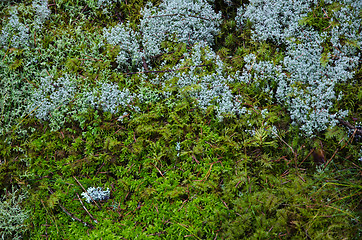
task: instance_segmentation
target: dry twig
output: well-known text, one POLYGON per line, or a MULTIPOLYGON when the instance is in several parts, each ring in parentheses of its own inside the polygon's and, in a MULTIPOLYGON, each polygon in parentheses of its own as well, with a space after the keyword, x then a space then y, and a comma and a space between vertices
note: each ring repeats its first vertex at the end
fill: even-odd
MULTIPOLYGON (((78 218, 68 211, 62 204, 58 203, 58 204, 61 208, 68 216, 77 221, 80 222, 86 226, 91 228, 92 229, 94 228, 94 224, 93 226, 92 224, 82 220, 78 218)), ((50 188, 49 191, 51 194, 55 194, 54 193, 50 188)))
POLYGON ((362 130, 357 128, 348 122, 338 118, 336 119, 343 125, 351 129, 355 129, 356 131, 355 130, 356 134, 357 134, 362 136, 362 130))
POLYGON ((82 188, 88 195, 95 204, 99 209, 100 211, 101 209, 101 208, 93 198, 89 195, 88 191, 86 191, 86 190, 77 179, 74 175, 73 177, 82 188))
POLYGON ((79 195, 78 194, 77 192, 76 194, 82 206, 88 214, 93 220, 95 223, 98 223, 98 219, 97 221, 89 212, 84 205, 79 195))

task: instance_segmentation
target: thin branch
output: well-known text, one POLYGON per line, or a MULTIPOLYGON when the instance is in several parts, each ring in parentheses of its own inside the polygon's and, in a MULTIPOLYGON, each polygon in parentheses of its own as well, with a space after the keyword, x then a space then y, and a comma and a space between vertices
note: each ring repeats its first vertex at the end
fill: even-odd
POLYGON ((324 170, 329 164, 335 156, 340 149, 338 148, 337 148, 331 158, 324 164, 323 169, 324 170))
POLYGON ((59 203, 58 204, 67 215, 71 217, 71 218, 80 222, 86 226, 87 226, 93 229, 94 228, 94 224, 93 226, 92 224, 82 220, 78 218, 71 213, 66 210, 66 208, 59 203))
MULTIPOLYGON (((8 48, 2 60, 3 62, 8 53, 10 49, 11 48, 8 48)), ((12 50, 11 49, 11 51, 12 51, 12 50)))
POLYGON ((150 16, 148 18, 160 17, 175 16, 191 17, 198 18, 209 21, 213 21, 215 19, 210 19, 206 18, 193 15, 185 14, 166 14, 162 15, 150 16))
POLYGON ((145 71, 149 71, 148 66, 146 62, 146 60, 143 56, 142 59, 142 60, 145 71))
POLYGON ((281 138, 277 133, 272 130, 271 130, 273 134, 277 136, 281 141, 289 147, 292 152, 294 156, 295 165, 296 169, 298 165, 297 162, 297 154, 292 147, 281 138))
MULTIPOLYGON (((68 211, 64 206, 59 203, 58 204, 67 215, 73 219, 79 222, 80 222, 86 226, 92 228, 93 230, 94 226, 93 224, 92 226, 92 224, 82 220, 78 218, 68 211)), ((54 193, 49 187, 49 191, 52 195, 54 193)))
POLYGON ((88 192, 88 191, 85 190, 85 189, 77 179, 74 175, 73 177, 82 188, 87 194, 96 205, 101 211, 101 208, 97 203, 90 195, 88 192))
POLYGON ((303 160, 300 164, 299 162, 299 166, 301 166, 302 163, 314 152, 314 149, 311 149, 309 153, 303 160))
POLYGON ((97 221, 89 212, 84 205, 79 195, 78 194, 77 192, 76 194, 81 204, 90 217, 92 218, 95 223, 98 223, 98 219, 97 221))
POLYGON ((151 165, 152 165, 156 168, 163 178, 166 178, 164 176, 158 167, 151 163, 151 165))
MULTIPOLYGON (((355 134, 362 135, 362 130, 357 128, 348 122, 341 119, 337 119, 339 118, 336 119, 343 125, 351 129, 354 129, 354 132, 350 139, 352 139, 355 134)), ((325 169, 329 164, 333 158, 334 158, 338 151, 342 149, 348 144, 349 140, 340 148, 337 148, 332 156, 327 162, 324 166, 323 169, 325 169)))
POLYGON ((35 88, 39 88, 35 83, 31 82, 25 77, 25 79, 28 83, 33 85, 35 88))
POLYGON ((338 118, 336 119, 343 125, 351 129, 355 129, 356 130, 356 134, 361 135, 362 135, 362 130, 357 128, 348 122, 338 118))
POLYGON ((257 57, 256 55, 251 66, 249 70, 248 71, 248 75, 250 73, 256 61, 257 57))
POLYGON ((99 61, 103 62, 103 60, 94 58, 90 56, 85 54, 85 56, 86 56, 94 60, 95 61, 99 61))

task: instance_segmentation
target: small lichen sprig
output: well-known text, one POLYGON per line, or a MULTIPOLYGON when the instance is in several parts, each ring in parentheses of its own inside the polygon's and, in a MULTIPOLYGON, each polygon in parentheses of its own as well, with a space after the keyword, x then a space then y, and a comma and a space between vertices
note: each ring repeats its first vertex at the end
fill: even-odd
POLYGON ((135 66, 139 66, 144 56, 144 54, 141 50, 139 33, 134 31, 128 24, 120 24, 112 28, 103 30, 103 35, 109 44, 116 45, 120 46, 120 51, 117 57, 117 62, 122 70, 130 70, 130 68, 135 66))
POLYGON ((68 75, 63 76, 54 81, 51 76, 40 78, 40 83, 38 88, 34 89, 30 97, 29 102, 28 112, 33 115, 37 118, 44 121, 51 120, 52 129, 58 129, 64 124, 66 115, 69 110, 68 104, 75 98, 76 93, 80 91, 77 86, 75 79, 68 75))
POLYGON ((19 193, 19 190, 15 190, 14 187, 11 192, 10 192, 5 189, 6 194, 4 196, 0 196, 0 239, 22 239, 22 235, 25 231, 25 224, 24 226, 25 221, 28 217, 28 212, 24 211, 21 207, 21 202, 27 197, 26 193, 19 193))
POLYGON ((247 6, 241 6, 238 10, 236 20, 239 27, 243 27, 247 19, 251 22, 253 27, 252 32, 253 33, 252 38, 259 41, 271 40, 279 44, 284 43, 287 38, 298 35, 300 31, 299 20, 303 17, 307 16, 307 13, 311 11, 311 5, 315 2, 314 0, 298 1, 268 0, 269 1, 261 0, 251 0, 247 6))
POLYGON ((103 191, 101 187, 96 187, 98 188, 93 187, 89 187, 87 190, 87 192, 84 192, 81 194, 89 204, 90 203, 94 201, 92 200, 97 201, 101 201, 108 200, 110 196, 110 192, 108 187, 107 190, 103 191))
POLYGON ((36 29, 40 29, 46 20, 49 19, 51 12, 51 11, 48 7, 48 1, 46 0, 34 0, 32 5, 35 11, 35 17, 34 26, 36 29))
POLYGON ((221 22, 221 13, 216 14, 212 8, 212 6, 203 0, 194 1, 192 0, 165 0, 158 7, 153 7, 152 4, 147 4, 145 8, 140 11, 143 16, 141 20, 140 29, 143 34, 142 40, 145 50, 145 55, 156 55, 160 53, 159 49, 161 42, 167 39, 170 40, 174 38, 181 42, 191 44, 191 45, 202 40, 212 45, 214 41, 214 37, 219 31, 219 26, 221 22))
MULTIPOLYGON (((138 99, 137 95, 133 93, 128 89, 124 88, 120 90, 117 84, 113 83, 100 82, 98 85, 89 92, 83 92, 82 94, 85 99, 85 101, 89 103, 91 107, 103 110, 103 111, 112 113, 113 114, 117 114, 120 110, 124 110, 129 111, 133 113, 141 111, 140 109, 136 104, 136 100, 138 99)), ((119 118, 120 121, 126 116, 131 115, 125 111, 119 118)))
POLYGON ((21 23, 18 16, 18 12, 16 8, 13 8, 10 12, 10 16, 8 21, 1 31, 0 38, 0 47, 3 47, 4 49, 8 49, 9 47, 14 48, 20 48, 24 47, 29 46, 29 38, 30 40, 29 29, 24 25, 26 24, 21 23))

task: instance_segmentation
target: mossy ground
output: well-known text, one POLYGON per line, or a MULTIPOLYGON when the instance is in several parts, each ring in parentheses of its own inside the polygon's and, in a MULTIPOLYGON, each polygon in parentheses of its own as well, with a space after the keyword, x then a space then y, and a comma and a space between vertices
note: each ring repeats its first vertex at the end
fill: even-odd
MULTIPOLYGON (((215 110, 211 107, 205 112, 201 112, 193 100, 186 97, 181 101, 155 98, 153 94, 161 91, 160 86, 141 81, 139 74, 121 74, 116 69, 117 48, 109 45, 98 47, 103 28, 116 25, 120 21, 129 21, 136 26, 140 18, 139 11, 147 2, 130 0, 114 4, 111 12, 106 14, 99 9, 92 8, 93 1, 48 1, 53 16, 43 27, 45 31, 32 35, 33 47, 26 51, 19 49, 0 50, 0 57, 12 77, 21 77, 20 86, 37 86, 34 72, 46 70, 56 78, 68 73, 77 76, 78 85, 91 86, 104 79, 135 91, 139 91, 139 85, 150 90, 149 101, 140 104, 141 112, 120 121, 112 114, 90 108, 79 113, 76 117, 68 115, 58 130, 52 131, 54 125, 27 115, 19 116, 12 130, 0 135, 0 188, 10 190, 12 185, 29 193, 22 206, 29 213, 29 217, 23 228, 25 239, 279 239, 358 239, 362 236, 361 225, 362 162, 357 159, 362 144, 356 140, 356 135, 348 136, 345 126, 339 125, 308 139, 291 122, 286 110, 258 88, 240 83, 229 85, 233 92, 242 95, 246 106, 253 114, 242 116, 228 116, 221 123, 215 116, 215 110), (91 186, 111 189, 110 199, 97 204, 87 203, 79 196, 91 186), (47 65, 25 65, 33 57, 47 65), (279 131, 272 135, 267 126, 275 125, 279 131), (254 137, 244 130, 256 130, 254 137), (269 109, 266 117, 260 112, 264 109, 269 109)), ((237 9, 216 1, 217 10, 222 11, 224 20, 214 49, 226 64, 229 74, 242 69, 245 54, 255 53, 261 59, 278 63, 283 57, 272 43, 251 41, 250 28, 237 29, 234 19, 237 9)), ((350 110, 350 122, 362 119, 361 105, 355 103, 362 102, 361 63, 356 70, 354 83, 341 84, 337 89, 345 94, 338 107, 350 110)), ((188 48, 183 44, 165 43, 170 52, 154 59, 153 65, 168 61, 162 70, 172 69, 188 48)), ((31 1, 0 3, 5 7, 18 4, 20 15, 27 19, 33 17, 28 11, 31 1)), ((322 28, 329 25, 321 14, 307 17, 306 24, 322 28)), ((2 20, 9 16, 5 9, 0 14, 2 20)), ((151 79, 160 73, 145 73, 151 79)), ((212 72, 213 66, 202 69, 212 72)), ((19 104, 15 102, 7 111, 19 104)))

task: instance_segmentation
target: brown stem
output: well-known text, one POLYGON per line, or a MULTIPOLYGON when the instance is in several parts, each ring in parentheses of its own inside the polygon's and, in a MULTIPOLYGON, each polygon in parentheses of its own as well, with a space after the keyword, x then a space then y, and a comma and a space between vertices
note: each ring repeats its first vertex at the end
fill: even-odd
POLYGON ((337 119, 339 118, 336 119, 343 125, 351 129, 355 129, 356 133, 356 134, 361 135, 362 135, 362 130, 357 128, 348 122, 341 119, 337 119))
MULTIPOLYGON (((92 229, 94 228, 94 224, 93 226, 92 224, 82 220, 78 218, 68 211, 64 206, 59 203, 58 204, 67 215, 73 219, 79 222, 80 222, 86 226, 91 228, 92 229)), ((49 191, 52 195, 54 193, 49 187, 49 191)))
POLYGON ((198 18, 210 21, 214 20, 212 19, 210 19, 206 18, 193 15, 185 14, 166 14, 162 15, 150 16, 148 18, 160 17, 175 16, 177 15, 185 17, 188 16, 186 17, 191 17, 198 18))
POLYGON ((101 209, 101 208, 93 198, 89 195, 88 191, 85 190, 85 189, 77 179, 74 175, 73 177, 82 188, 85 192, 97 206, 99 209, 100 211, 101 209))
POLYGON ((93 220, 94 222, 98 223, 98 222, 89 212, 84 205, 80 197, 79 196, 77 192, 76 194, 80 202, 84 209, 93 220))
POLYGON ((142 60, 145 71, 149 71, 148 66, 146 62, 146 60, 143 56, 142 59, 142 60))

